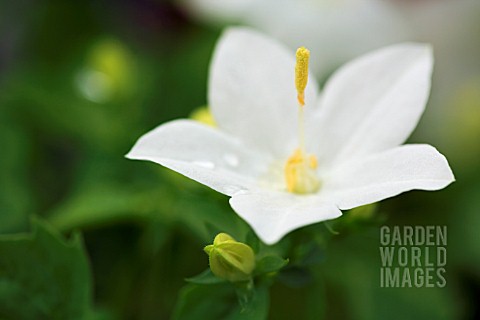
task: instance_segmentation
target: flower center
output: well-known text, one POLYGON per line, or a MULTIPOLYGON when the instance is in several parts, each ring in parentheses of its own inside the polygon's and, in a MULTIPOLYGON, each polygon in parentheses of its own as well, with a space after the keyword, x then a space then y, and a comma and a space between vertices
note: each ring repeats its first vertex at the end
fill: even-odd
POLYGON ((303 109, 305 105, 305 90, 308 80, 308 66, 310 51, 302 46, 301 48, 297 49, 296 55, 295 78, 295 84, 297 91, 298 108, 299 108, 298 124, 299 146, 287 160, 285 165, 284 172, 287 189, 290 193, 305 194, 314 193, 318 191, 320 187, 320 181, 317 176, 316 171, 318 164, 315 155, 307 154, 305 150, 304 123, 303 109))
POLYGON ((302 194, 314 193, 320 188, 320 182, 316 174, 317 162, 317 158, 313 155, 306 154, 304 151, 299 148, 294 151, 294 152, 288 159, 285 166, 285 177, 288 191, 293 193, 302 194))

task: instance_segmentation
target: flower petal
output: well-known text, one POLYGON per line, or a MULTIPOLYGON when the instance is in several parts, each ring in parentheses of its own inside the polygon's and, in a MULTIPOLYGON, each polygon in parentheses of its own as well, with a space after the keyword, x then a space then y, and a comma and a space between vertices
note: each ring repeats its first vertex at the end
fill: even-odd
POLYGON ((248 148, 238 140, 225 134, 214 128, 189 120, 176 120, 162 125, 151 131, 140 138, 126 157, 130 159, 147 160, 155 162, 180 173, 217 191, 230 196, 242 190, 257 189, 257 177, 264 173, 270 160, 259 152, 248 148))
POLYGON ((273 244, 277 242, 285 235, 291 231, 301 227, 319 222, 336 218, 341 215, 341 212, 334 204, 323 201, 317 196, 300 196, 284 192, 264 192, 256 193, 240 193, 234 196, 229 200, 232 207, 237 213, 241 217, 249 224, 260 238, 267 244, 273 244))
MULTIPOLYGON (((245 141, 266 150, 279 157, 285 157, 293 151, 297 140, 297 112, 298 108, 297 95, 294 83, 295 59, 293 53, 272 39, 246 28, 231 28, 226 31, 219 41, 211 65, 209 84, 209 104, 213 114, 220 128, 233 135, 241 138, 245 141)), ((306 116, 316 108, 316 91, 317 85, 313 76, 310 76, 306 92, 306 116)))
POLYGON ((327 165, 395 147, 403 143, 408 137, 416 126, 423 111, 429 95, 433 60, 431 49, 428 45, 406 43, 385 48, 363 56, 347 64, 334 74, 326 85, 318 115, 316 127, 311 128, 310 136, 318 137, 315 148, 320 157, 320 163, 327 165))
POLYGON ((440 190, 454 181, 454 177, 445 157, 430 145, 412 144, 398 147, 358 160, 344 163, 336 167, 325 177, 321 198, 334 202, 343 210, 379 201, 413 189, 430 190, 440 190))

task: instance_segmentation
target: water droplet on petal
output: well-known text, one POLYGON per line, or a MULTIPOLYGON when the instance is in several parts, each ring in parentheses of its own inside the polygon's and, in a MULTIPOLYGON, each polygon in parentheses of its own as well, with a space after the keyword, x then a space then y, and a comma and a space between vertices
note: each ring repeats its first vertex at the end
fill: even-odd
POLYGON ((233 196, 234 195, 241 192, 245 191, 245 189, 239 186, 231 185, 224 185, 223 188, 224 192, 228 194, 233 196))
POLYGON ((224 157, 223 156, 225 162, 229 165, 233 167, 237 167, 239 164, 239 158, 234 154, 225 154, 224 157))
POLYGON ((213 162, 207 161, 194 161, 193 164, 194 164, 201 167, 209 169, 213 169, 215 168, 215 164, 213 162))

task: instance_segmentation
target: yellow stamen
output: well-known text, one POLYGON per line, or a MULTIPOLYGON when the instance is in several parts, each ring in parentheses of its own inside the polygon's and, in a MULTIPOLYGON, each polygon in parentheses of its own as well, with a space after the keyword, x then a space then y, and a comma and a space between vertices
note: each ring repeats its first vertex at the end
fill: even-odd
POLYGON ((296 149, 294 153, 289 157, 285 166, 285 177, 288 191, 293 193, 302 194, 315 193, 320 187, 320 182, 316 175, 317 161, 316 157, 313 155, 306 155, 301 149, 296 149))
POLYGON ((309 166, 314 169, 316 169, 318 166, 318 162, 317 158, 313 155, 310 155, 309 160, 310 161, 309 166))
POLYGON ((303 106, 305 105, 304 96, 305 89, 307 85, 308 79, 308 67, 309 63, 310 51, 304 47, 297 48, 296 55, 295 78, 295 84, 297 92, 297 98, 300 105, 303 106))

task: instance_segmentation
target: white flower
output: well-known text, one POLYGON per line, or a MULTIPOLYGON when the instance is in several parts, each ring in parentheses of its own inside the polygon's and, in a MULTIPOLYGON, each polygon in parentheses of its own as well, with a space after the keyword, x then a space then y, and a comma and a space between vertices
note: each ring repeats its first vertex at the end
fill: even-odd
POLYGON ((326 84, 322 95, 318 95, 315 79, 310 78, 305 93, 305 107, 298 107, 295 83, 295 58, 290 52, 272 39, 245 28, 234 28, 226 31, 219 41, 212 61, 209 82, 209 105, 219 128, 214 128, 189 120, 176 120, 160 126, 140 138, 127 157, 133 159, 154 161, 231 197, 230 205, 254 230, 265 243, 273 244, 289 232, 303 226, 339 217, 343 210, 379 201, 413 189, 436 190, 446 187, 454 178, 446 159, 433 147, 425 144, 401 145, 413 131, 423 111, 428 98, 433 59, 430 48, 426 45, 410 43, 391 46, 363 56, 340 68, 326 84))
POLYGON ((317 75, 324 76, 343 63, 359 55, 380 47, 402 41, 409 40, 414 33, 396 6, 388 1, 380 0, 235 0, 178 0, 192 16, 208 23, 237 23, 253 27, 277 39, 286 44, 291 48, 296 48, 302 45, 306 46, 313 52, 320 54, 317 59, 312 59, 312 66, 317 75))

